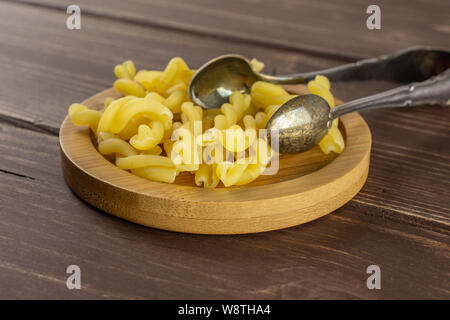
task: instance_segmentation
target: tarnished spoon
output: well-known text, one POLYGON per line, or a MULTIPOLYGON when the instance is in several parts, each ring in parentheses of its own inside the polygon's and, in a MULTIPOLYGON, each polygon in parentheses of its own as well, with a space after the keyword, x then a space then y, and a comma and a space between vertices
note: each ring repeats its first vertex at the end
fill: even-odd
POLYGON ((233 91, 249 92, 251 85, 256 81, 260 80, 280 84, 293 84, 306 83, 311 80, 317 75, 324 75, 331 81, 349 81, 382 80, 405 83, 410 83, 416 81, 423 81, 450 68, 450 52, 446 51, 420 47, 412 48, 376 58, 367 59, 328 69, 312 72, 280 76, 274 76, 256 72, 252 69, 250 63, 245 57, 238 55, 224 55, 211 60, 198 69, 191 79, 188 90, 192 101, 196 104, 207 109, 220 108, 223 103, 228 102, 229 97, 233 91))
POLYGON ((331 81, 349 81, 382 80, 411 84, 344 104, 331 110, 325 101, 319 97, 312 95, 300 96, 289 101, 279 108, 269 121, 266 127, 269 131, 269 137, 272 131, 278 128, 279 138, 279 153, 295 153, 305 151, 317 144, 329 129, 332 120, 344 114, 355 111, 373 108, 395 107, 424 104, 448 104, 450 88, 449 79, 449 72, 442 72, 450 68, 450 51, 419 47, 400 51, 393 54, 347 64, 329 69, 313 72, 282 76, 273 76, 255 72, 246 58, 238 55, 226 55, 213 59, 198 69, 192 78, 189 85, 189 94, 194 103, 207 109, 220 108, 223 103, 228 102, 229 97, 233 91, 249 92, 252 84, 259 80, 280 84, 306 83, 311 80, 317 75, 324 75, 331 81), (439 74, 438 78, 428 79, 439 74), (414 81, 422 81, 419 83, 410 83, 414 81))

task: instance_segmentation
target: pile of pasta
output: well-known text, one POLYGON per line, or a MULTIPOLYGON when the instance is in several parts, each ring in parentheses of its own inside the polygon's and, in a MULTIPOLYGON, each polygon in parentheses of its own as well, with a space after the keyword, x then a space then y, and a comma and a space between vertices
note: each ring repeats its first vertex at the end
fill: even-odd
MULTIPOLYGON (((182 58, 176 57, 171 60, 163 71, 136 70, 134 63, 130 60, 115 66, 114 72, 118 79, 114 82, 114 89, 124 96, 116 99, 110 97, 105 100, 103 110, 92 110, 79 103, 72 104, 69 108, 69 115, 73 124, 81 126, 88 125, 97 138, 99 152, 109 157, 118 167, 141 177, 156 181, 172 183, 180 173, 186 171, 193 174, 196 185, 214 189, 221 181, 224 186, 241 185, 247 184, 259 177, 267 167, 271 160, 276 155, 259 129, 264 129, 268 120, 281 105, 294 97, 280 86, 260 81, 254 83, 249 94, 233 92, 228 103, 223 104, 220 109, 205 110, 193 104, 187 91, 189 82, 195 71, 189 68, 182 58)), ((329 132, 318 145, 324 153, 334 152, 339 153, 344 150, 344 140, 338 128, 337 118, 329 132)), ((330 90, 330 83, 326 77, 318 76, 308 83, 308 90, 326 99, 330 106, 334 108, 335 102, 330 90)), ((250 63, 257 72, 265 66, 254 58, 250 63)))

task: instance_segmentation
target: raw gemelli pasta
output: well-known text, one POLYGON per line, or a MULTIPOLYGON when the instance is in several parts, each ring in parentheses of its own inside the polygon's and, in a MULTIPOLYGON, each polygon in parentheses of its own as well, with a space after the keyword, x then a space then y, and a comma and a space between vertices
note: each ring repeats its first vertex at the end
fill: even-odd
MULTIPOLYGON (((275 153, 267 142, 266 137, 258 129, 264 129, 268 120, 281 105, 294 97, 280 86, 260 81, 253 83, 249 94, 233 92, 228 103, 223 104, 219 110, 205 110, 193 104, 187 92, 189 82, 195 71, 189 68, 182 58, 172 58, 163 71, 143 70, 137 72, 133 61, 126 61, 113 69, 117 79, 114 83, 114 90, 123 93, 123 97, 116 99, 109 97, 104 101, 104 111, 90 110, 86 106, 76 103, 69 106, 69 116, 74 124, 80 126, 88 125, 97 137, 98 151, 114 162, 116 166, 144 178, 162 182, 173 183, 180 172, 186 171, 192 173, 196 185, 211 188, 217 187, 221 181, 224 186, 244 185, 258 178, 267 167, 275 153)), ((341 153, 344 148, 344 140, 338 128, 337 118, 329 132, 318 145, 324 153, 334 152, 341 153)), ((330 83, 325 76, 318 76, 308 83, 308 91, 322 97, 329 103, 330 107, 334 107, 334 98, 330 90, 330 83)), ((255 71, 260 71, 265 65, 254 58, 250 64, 255 71)))

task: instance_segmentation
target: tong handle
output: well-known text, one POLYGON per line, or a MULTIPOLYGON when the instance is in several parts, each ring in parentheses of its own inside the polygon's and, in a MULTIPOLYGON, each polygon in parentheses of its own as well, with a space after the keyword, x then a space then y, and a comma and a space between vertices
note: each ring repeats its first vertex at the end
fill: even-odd
POLYGON ((417 81, 424 81, 450 68, 450 51, 435 49, 424 47, 415 47, 396 52, 390 55, 383 55, 379 57, 361 60, 356 62, 346 64, 332 68, 311 72, 280 76, 272 76, 260 74, 262 80, 280 84, 292 84, 305 83, 314 79, 316 75, 323 75, 333 82, 357 81, 376 80, 382 80, 400 83, 409 83, 417 81))
POLYGON ((450 68, 445 71, 423 82, 413 83, 376 94, 348 102, 333 108, 330 113, 330 118, 334 119, 348 113, 358 111, 372 109, 392 107, 400 107, 415 106, 427 104, 432 105, 450 105, 450 68))

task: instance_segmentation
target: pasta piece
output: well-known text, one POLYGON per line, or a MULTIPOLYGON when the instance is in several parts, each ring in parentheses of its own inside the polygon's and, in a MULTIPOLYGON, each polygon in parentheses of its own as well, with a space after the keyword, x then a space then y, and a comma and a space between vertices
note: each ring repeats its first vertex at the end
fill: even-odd
POLYGON ((81 104, 75 103, 70 106, 68 111, 70 119, 71 119, 72 123, 78 126, 89 125, 89 126, 93 132, 97 132, 97 128, 101 115, 99 111, 89 109, 85 106, 81 104))
POLYGON ((146 95, 145 90, 139 83, 131 79, 125 78, 120 78, 122 79, 117 79, 114 83, 114 89, 118 92, 122 92, 126 95, 129 95, 139 97, 143 97, 146 95))
POLYGON ((317 75, 314 80, 310 81, 309 81, 307 86, 309 91, 314 94, 318 95, 326 100, 330 108, 334 108, 335 104, 334 98, 330 90, 330 84, 327 78, 323 76, 319 75, 317 75))
POLYGON ((232 152, 241 152, 247 149, 252 145, 255 140, 257 135, 256 130, 256 124, 255 120, 252 116, 248 115, 244 117, 245 132, 239 125, 234 125, 227 129, 225 131, 224 147, 228 150, 232 152))
POLYGON ((170 157, 178 170, 183 171, 194 171, 198 170, 200 162, 199 149, 195 141, 194 137, 193 132, 184 126, 175 129, 172 135, 172 140, 176 141, 171 145, 166 146, 171 149, 165 152, 170 151, 170 157))
POLYGON ((129 140, 138 133, 138 129, 140 125, 145 125, 150 124, 151 120, 144 116, 142 116, 138 115, 130 120, 126 125, 125 127, 118 135, 121 139, 125 140, 129 140))
POLYGON ((160 155, 163 151, 163 149, 158 145, 154 147, 154 148, 146 150, 143 150, 139 153, 141 154, 158 155, 160 155))
POLYGON ((181 109, 182 112, 181 117, 184 126, 190 130, 194 135, 195 136, 197 136, 203 132, 200 128, 202 121, 203 115, 203 111, 202 107, 194 106, 192 102, 186 102, 182 104, 181 109))
POLYGON ((251 155, 242 162, 240 163, 237 161, 232 164, 228 163, 222 163, 218 165, 217 174, 225 186, 248 184, 258 178, 263 172, 270 160, 270 155, 272 151, 265 140, 259 139, 252 146, 252 148, 256 148, 253 155, 251 155))
POLYGON ((221 110, 222 114, 217 115, 214 119, 215 128, 223 130, 228 128, 240 121, 244 115, 246 110, 250 107, 251 97, 236 91, 231 94, 230 99, 230 103, 226 103, 221 106, 221 110))
POLYGON ((167 96, 171 94, 176 91, 180 91, 187 92, 187 84, 185 83, 181 80, 177 80, 174 85, 173 85, 165 91, 165 93, 167 96))
POLYGON ((319 146, 323 153, 328 154, 332 151, 337 152, 335 153, 340 153, 344 150, 345 144, 344 140, 340 131, 337 126, 338 122, 334 121, 333 122, 332 126, 330 129, 327 135, 319 142, 319 146))
POLYGON ((177 57, 170 60, 164 71, 160 76, 156 85, 156 92, 163 93, 173 85, 177 77, 181 75, 185 71, 190 70, 182 58, 177 57))
POLYGON ((134 80, 135 75, 136 71, 134 63, 130 60, 129 60, 115 66, 114 71, 115 74, 118 79, 114 83, 114 89, 119 92, 123 92, 126 95, 130 95, 134 96, 141 97, 145 96, 145 92, 144 88, 141 84, 134 80))
POLYGON ((145 167, 143 168, 139 168, 131 170, 133 174, 150 180, 169 183, 173 183, 178 173, 176 169, 175 168, 159 167, 145 167))
POLYGON ((186 97, 186 91, 182 90, 174 90, 162 103, 167 107, 174 113, 180 113, 181 111, 181 106, 184 101, 186 97))
POLYGON ((155 155, 133 155, 122 158, 116 160, 116 164, 120 169, 128 170, 140 168, 153 166, 154 167, 167 167, 171 168, 174 167, 172 161, 168 158, 163 156, 155 155))
POLYGON ((269 118, 265 112, 259 112, 255 114, 255 121, 258 129, 263 129, 265 128, 267 123, 269 119, 269 118))
POLYGON ((147 94, 145 98, 147 99, 151 99, 160 103, 163 103, 165 100, 165 98, 159 94, 155 92, 151 92, 147 94))
POLYGON ((98 143, 99 143, 106 140, 114 138, 117 138, 117 136, 108 132, 99 132, 98 135, 97 139, 98 143))
POLYGON ((196 70, 191 70, 187 69, 189 70, 182 70, 180 73, 179 78, 187 85, 188 85, 193 75, 195 74, 196 70))
POLYGON ((212 163, 219 164, 223 162, 231 162, 231 163, 235 161, 235 154, 232 152, 224 148, 223 145, 216 143, 218 144, 212 144, 207 146, 204 150, 209 160, 209 161, 205 163, 212 163))
POLYGON ((216 165, 214 164, 207 164, 203 163, 195 173, 195 182, 197 186, 204 186, 204 188, 215 188, 220 183, 220 179, 218 177, 216 173, 216 165))
MULTIPOLYGON (((327 135, 319 142, 319 146, 322 151, 326 154, 328 154, 333 151, 333 152, 340 153, 344 150, 345 144, 344 140, 340 131, 338 128, 338 119, 335 119, 327 135)), ((308 82, 308 90, 312 93, 320 96, 326 100, 330 108, 334 108, 335 104, 334 98, 330 90, 330 84, 327 78, 318 74, 313 81, 308 82)))
POLYGON ((135 98, 131 96, 127 96, 116 100, 109 104, 108 106, 102 114, 98 124, 98 128, 97 131, 100 132, 109 132, 112 124, 118 112, 124 104, 125 104, 135 98))
POLYGON ((264 108, 271 105, 281 105, 288 101, 297 95, 291 95, 282 88, 281 86, 261 81, 257 81, 252 85, 251 90, 251 95, 252 103, 256 106, 260 108, 264 108))
POLYGON ((266 166, 262 164, 258 163, 256 164, 249 164, 243 172, 241 176, 239 178, 235 183, 235 185, 242 185, 247 184, 253 181, 259 177, 262 173, 264 170, 266 166))
POLYGON ((232 163, 228 162, 223 162, 219 164, 218 164, 216 169, 216 173, 219 178, 223 183, 225 187, 228 187, 233 185, 237 183, 243 174, 248 165, 248 163, 246 163, 240 164, 236 162, 232 163))
POLYGON ((137 98, 134 99, 129 101, 125 104, 116 112, 115 116, 110 123, 109 130, 104 130, 114 133, 118 133, 122 131, 130 120, 138 116, 145 116, 150 119, 154 121, 158 121, 162 123, 166 129, 170 128, 172 124, 173 113, 166 107, 162 104, 154 100, 151 99, 137 98))
POLYGON ((159 80, 162 74, 162 72, 158 71, 152 71, 142 70, 138 72, 134 78, 134 80, 143 86, 146 90, 151 91, 155 91, 156 89, 156 84, 159 80))
POLYGON ((137 154, 136 150, 128 143, 125 141, 118 138, 110 138, 99 143, 98 148, 100 152, 101 153, 105 155, 116 153, 120 155, 127 156, 132 156, 137 154))
POLYGON ((253 71, 257 72, 261 72, 265 65, 260 61, 254 58, 250 61, 251 68, 252 66, 253 71))
POLYGON ((158 144, 162 141, 164 134, 164 127, 162 123, 158 121, 152 121, 149 126, 143 124, 139 126, 137 134, 133 136, 130 140, 130 144, 135 148, 139 150, 146 150, 154 148, 158 144))
POLYGON ((115 66, 114 71, 114 73, 118 79, 124 78, 129 79, 133 79, 136 73, 136 69, 134 64, 131 60, 127 60, 121 64, 115 66))
MULTIPOLYGON (((206 158, 214 162, 218 163, 223 160, 224 155, 228 157, 228 152, 237 152, 242 153, 249 145, 256 133, 252 133, 247 130, 244 132, 241 127, 237 123, 242 120, 242 118, 249 107, 251 102, 250 96, 234 91, 230 97, 230 103, 225 103, 221 108, 221 113, 214 116, 214 128, 209 128, 213 125, 210 119, 206 124, 206 129, 199 144, 206 146, 206 158), (226 151, 220 150, 221 146, 225 146, 226 151), (228 135, 228 139, 224 138, 228 135)), ((210 111, 207 117, 212 117, 215 113, 210 111)), ((241 153, 239 158, 243 158, 241 153)))

